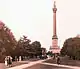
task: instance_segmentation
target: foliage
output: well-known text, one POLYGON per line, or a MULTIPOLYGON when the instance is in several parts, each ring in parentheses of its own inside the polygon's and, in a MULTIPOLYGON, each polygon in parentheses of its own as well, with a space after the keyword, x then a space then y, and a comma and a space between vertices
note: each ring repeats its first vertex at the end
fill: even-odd
POLYGON ((35 55, 41 55, 42 51, 41 49, 41 45, 39 41, 35 41, 31 44, 32 48, 32 52, 33 51, 35 55))
POLYGON ((31 40, 29 39, 25 36, 24 36, 19 39, 21 40, 19 40, 15 50, 15 55, 20 56, 20 55, 23 56, 34 56, 35 55, 36 56, 41 54, 42 53, 41 46, 40 42, 36 41, 35 41, 31 43, 30 44, 31 40))
POLYGON ((53 55, 52 51, 48 51, 47 54, 48 55, 52 57, 53 55))
POLYGON ((5 56, 7 55, 11 55, 13 52, 14 47, 15 49, 16 41, 14 37, 13 34, 8 27, 6 27, 4 23, 0 21, 0 56, 1 58, 0 63, 2 61, 3 62, 5 56))
POLYGON ((15 50, 15 55, 20 56, 24 56, 25 54, 25 57, 28 53, 30 48, 30 42, 32 42, 28 39, 26 38, 28 37, 24 36, 22 37, 21 37, 17 44, 17 46, 15 50))
POLYGON ((30 44, 31 40, 27 38, 27 37, 23 35, 24 36, 20 38, 19 41, 16 41, 15 36, 14 38, 13 34, 10 29, 6 26, 5 25, 3 22, 0 22, 0 57, 2 57, 0 61, 0 63, 2 59, 3 60, 5 56, 13 56, 11 57, 18 56, 37 56, 42 55, 42 50, 41 45, 39 41, 35 41, 31 43, 30 44))
POLYGON ((67 55, 71 57, 73 58, 71 59, 80 59, 80 38, 76 37, 72 38, 70 38, 65 41, 63 46, 61 50, 61 54, 63 55, 67 55))

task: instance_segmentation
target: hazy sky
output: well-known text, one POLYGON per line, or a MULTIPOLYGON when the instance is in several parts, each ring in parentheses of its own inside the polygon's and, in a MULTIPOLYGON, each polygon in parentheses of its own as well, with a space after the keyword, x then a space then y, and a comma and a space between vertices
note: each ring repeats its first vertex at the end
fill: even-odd
MULTIPOLYGON (((37 40, 41 42, 42 46, 42 47, 46 47, 48 50, 51 44, 52 45, 53 25, 53 13, 52 9, 53 5, 53 0, 0 0, 0 20, 2 21, 10 28, 17 40, 24 34, 25 35, 33 41, 37 40)), ((78 34, 80 34, 80 0, 56 0, 57 10, 58 8, 57 13, 57 33, 59 40, 58 39, 59 44, 58 44, 61 48, 64 41, 64 40, 70 37, 74 37, 78 34)))

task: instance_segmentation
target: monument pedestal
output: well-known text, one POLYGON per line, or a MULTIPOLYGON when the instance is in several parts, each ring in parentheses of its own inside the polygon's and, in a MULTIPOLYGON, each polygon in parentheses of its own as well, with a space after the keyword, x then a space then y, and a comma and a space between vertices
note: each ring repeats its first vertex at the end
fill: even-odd
POLYGON ((51 47, 53 55, 55 53, 60 53, 60 48, 58 46, 58 40, 57 36, 53 36, 52 39, 52 47, 51 47))

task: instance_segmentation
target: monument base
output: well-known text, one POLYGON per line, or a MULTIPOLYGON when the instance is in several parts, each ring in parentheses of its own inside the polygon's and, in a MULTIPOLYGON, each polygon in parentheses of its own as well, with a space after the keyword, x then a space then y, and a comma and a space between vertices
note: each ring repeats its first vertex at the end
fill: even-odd
POLYGON ((60 53, 60 49, 58 47, 57 49, 53 49, 52 51, 53 55, 55 53, 60 53))

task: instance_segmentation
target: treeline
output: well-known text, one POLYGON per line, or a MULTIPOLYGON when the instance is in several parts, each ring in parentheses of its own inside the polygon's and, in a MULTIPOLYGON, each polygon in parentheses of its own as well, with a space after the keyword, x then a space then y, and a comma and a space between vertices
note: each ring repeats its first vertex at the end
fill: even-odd
POLYGON ((42 50, 40 42, 38 41, 30 42, 32 41, 25 36, 23 36, 17 41, 10 29, 2 22, 0 20, 0 62, 3 62, 6 55, 7 56, 12 56, 13 57, 18 56, 16 57, 23 56, 35 57, 33 56, 37 57, 38 55, 42 55, 42 50))
POLYGON ((78 37, 73 37, 75 38, 70 38, 65 41, 61 50, 61 55, 66 55, 70 57, 70 58, 76 60, 74 59, 80 60, 80 38, 78 37))
POLYGON ((36 57, 42 55, 42 50, 41 45, 39 41, 35 41, 31 43, 31 40, 30 39, 26 39, 28 38, 24 36, 21 38, 20 39, 17 44, 16 48, 13 50, 15 52, 11 55, 14 56, 19 56, 17 57, 22 56, 26 56, 32 58, 35 56, 36 57))

